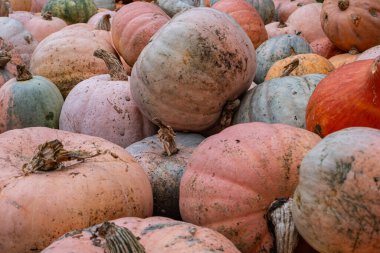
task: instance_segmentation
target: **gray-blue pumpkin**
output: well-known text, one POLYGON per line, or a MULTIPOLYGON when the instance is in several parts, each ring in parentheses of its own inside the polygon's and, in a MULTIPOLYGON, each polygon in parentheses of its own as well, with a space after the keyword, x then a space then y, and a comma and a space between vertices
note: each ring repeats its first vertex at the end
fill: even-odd
POLYGON ((176 14, 180 12, 185 11, 192 8, 201 6, 201 4, 200 0, 156 0, 156 2, 161 9, 163 9, 168 16, 172 17, 176 14))
POLYGON ((301 128, 305 128, 305 116, 307 104, 312 93, 317 85, 325 76, 321 74, 310 74, 299 77, 297 76, 290 76, 272 79, 261 84, 251 89, 245 94, 240 107, 233 119, 233 124, 252 122, 281 123, 301 128))

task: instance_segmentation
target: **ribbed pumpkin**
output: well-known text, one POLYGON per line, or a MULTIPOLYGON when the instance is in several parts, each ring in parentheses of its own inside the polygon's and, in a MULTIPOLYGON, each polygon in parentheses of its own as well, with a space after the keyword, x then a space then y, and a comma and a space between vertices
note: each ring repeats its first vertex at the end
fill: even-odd
POLYGON ((299 8, 305 5, 313 3, 316 3, 316 0, 277 0, 276 7, 277 16, 278 20, 282 22, 286 22, 291 14, 299 8))
POLYGON ((128 65, 133 66, 144 47, 146 46, 153 35, 165 24, 170 20, 169 16, 155 4, 137 1, 139 2, 134 2, 123 7, 117 12, 112 21, 112 38, 115 48, 124 59, 128 65))
POLYGON ((280 22, 272 22, 274 23, 267 24, 265 27, 266 31, 267 29, 268 37, 269 39, 280 35, 291 34, 295 35, 298 33, 296 29, 291 25, 286 23, 280 22))
POLYGON ((248 3, 244 0, 221 0, 211 6, 212 8, 223 12, 228 14, 236 20, 236 21, 243 29, 247 34, 255 48, 258 48, 262 43, 268 39, 268 35, 263 22, 255 8, 248 3))
POLYGON ((380 252, 380 207, 379 203, 380 185, 380 160, 378 155, 380 151, 380 130, 361 127, 343 129, 327 136, 306 155, 301 164, 299 184, 295 192, 292 208, 292 214, 298 230, 305 239, 316 249, 321 252, 361 253, 380 252))
POLYGON ((255 79, 254 78, 255 83, 259 84, 264 81, 268 71, 273 64, 277 61, 296 54, 304 54, 311 53, 311 49, 309 45, 306 40, 299 36, 295 35, 280 35, 272 38, 264 42, 257 50, 257 67, 255 79))
POLYGON ((157 0, 156 2, 161 9, 165 11, 165 13, 171 17, 180 12, 185 11, 194 7, 199 7, 201 1, 197 0, 157 0))
POLYGON ((329 57, 329 61, 333 64, 335 68, 338 68, 343 65, 353 62, 357 59, 359 55, 358 54, 354 54, 346 53, 344 54, 339 54, 334 56, 330 58, 329 57))
POLYGON ((300 77, 288 77, 276 78, 265 82, 250 90, 246 93, 238 110, 234 117, 234 124, 259 121, 259 122, 274 123, 280 123, 302 128, 306 128, 305 118, 306 108, 311 95, 317 85, 325 76, 320 74, 311 74, 300 77))
POLYGON ((0 233, 0 251, 9 253, 32 252, 40 251, 64 233, 72 230, 94 225, 107 220, 126 216, 147 217, 152 214, 152 193, 149 181, 144 171, 124 149, 103 139, 64 131, 46 128, 25 128, 16 130, 8 131, 0 135, 0 198, 0 219, 2 226, 0 233))
POLYGON ((71 89, 77 84, 82 81, 96 75, 108 73, 108 69, 103 61, 92 55, 96 49, 101 48, 109 52, 115 52, 110 39, 109 32, 100 30, 94 30, 89 24, 74 24, 66 27, 57 32, 52 34, 43 40, 34 51, 31 62, 31 71, 34 75, 38 75, 46 77, 56 84, 65 98, 71 89))
POLYGON ((272 239, 267 227, 267 222, 264 216, 271 203, 277 198, 291 196, 298 183, 298 169, 304 156, 321 139, 316 135, 303 129, 280 124, 269 124, 256 122, 235 125, 225 129, 221 132, 206 139, 194 151, 181 181, 180 190, 180 209, 183 220, 194 224, 211 228, 223 234, 233 242, 241 252, 246 253, 262 252, 269 253, 272 247, 272 239))
POLYGON ((32 0, 7 0, 10 2, 11 6, 11 8, 15 11, 29 11, 31 10, 32 0))
MULTIPOLYGON (((87 23, 88 24, 95 28, 95 29, 100 27, 99 26, 101 22, 109 22, 109 28, 111 28, 112 20, 113 16, 117 13, 114 11, 105 11, 103 12, 99 12, 91 17, 87 23)), ((111 29, 107 29, 105 30, 109 30, 111 29)))
POLYGON ((44 6, 42 12, 51 12, 53 16, 58 17, 64 20, 67 24, 82 23, 86 23, 90 17, 94 15, 97 11, 97 8, 93 0, 49 0, 44 6))
POLYGON ((134 99, 143 113, 150 119, 158 118, 165 124, 176 130, 201 131, 211 127, 218 123, 225 105, 237 99, 251 85, 256 68, 255 50, 249 38, 239 25, 229 16, 215 9, 198 7, 191 9, 176 16, 153 36, 152 40, 143 50, 132 70, 131 83, 131 91, 134 99))
POLYGON ((10 130, 21 128, 39 126, 43 127, 58 128, 58 122, 63 102, 63 98, 58 89, 50 80, 40 76, 33 76, 23 66, 18 66, 18 72, 16 77, 6 82, 0 89, 0 133, 10 130))
POLYGON ((366 0, 325 0, 323 4, 323 9, 320 18, 324 32, 335 45, 343 50, 348 51, 352 49, 355 49, 361 52, 367 50, 367 49, 380 44, 380 18, 380 1, 366 0))
POLYGON ((307 129, 319 134, 321 136, 325 136, 333 132, 349 127, 360 126, 365 127, 380 128, 380 109, 379 105, 380 101, 380 56, 374 60, 369 60, 359 61, 344 65, 328 75, 316 88, 309 101, 306 114, 307 129))
POLYGON ((326 37, 323 38, 319 39, 318 39, 310 43, 313 53, 317 54, 326 58, 330 58, 338 54, 340 54, 344 53, 343 51, 338 48, 326 37))
POLYGON ((298 55, 294 55, 278 61, 272 65, 267 74, 264 80, 270 80, 274 78, 285 76, 301 76, 309 74, 328 74, 335 69, 330 61, 323 57, 319 55, 315 54, 300 54, 298 55))
POLYGON ((125 147, 148 136, 154 135, 156 131, 155 125, 146 119, 141 113, 132 98, 130 92, 130 85, 127 74, 116 56, 103 50, 96 50, 95 54, 105 60, 106 64, 109 68, 109 75, 98 75, 85 80, 76 85, 70 92, 65 101, 59 121, 59 127, 63 130, 95 136, 101 137, 118 145, 125 147))
POLYGON ((373 47, 368 49, 360 54, 356 59, 356 61, 361 60, 375 59, 376 58, 380 56, 380 45, 373 47))
POLYGON ((129 217, 127 218, 122 218, 112 221, 116 225, 120 226, 118 230, 123 227, 129 229, 134 235, 140 244, 145 249, 133 250, 129 248, 137 243, 130 240, 120 240, 121 236, 112 236, 112 233, 109 234, 109 246, 113 241, 120 242, 117 247, 113 251, 107 251, 101 246, 106 240, 95 231, 100 225, 66 234, 40 253, 98 253, 109 252, 162 253, 208 253, 210 252, 239 253, 238 249, 228 240, 222 235, 210 229, 204 228, 191 224, 162 217, 152 217, 144 219, 129 217))
POLYGON ((115 0, 93 0, 97 8, 103 8, 111 10, 114 10, 116 6, 115 5, 115 0))
POLYGON ((51 13, 47 12, 48 13, 44 13, 40 16, 36 16, 30 20, 25 24, 25 28, 33 35, 34 39, 35 39, 40 42, 41 41, 49 35, 53 33, 58 31, 67 26, 66 22, 61 19, 56 17, 52 17, 51 13))
POLYGON ((194 150, 204 139, 204 137, 198 134, 186 133, 176 133, 175 140, 179 152, 168 157, 164 152, 161 142, 157 135, 146 138, 127 147, 126 149, 144 169, 148 175, 153 189, 153 198, 154 200, 153 215, 169 217, 175 219, 181 219, 179 209, 179 191, 180 181, 184 172, 189 159, 194 150))

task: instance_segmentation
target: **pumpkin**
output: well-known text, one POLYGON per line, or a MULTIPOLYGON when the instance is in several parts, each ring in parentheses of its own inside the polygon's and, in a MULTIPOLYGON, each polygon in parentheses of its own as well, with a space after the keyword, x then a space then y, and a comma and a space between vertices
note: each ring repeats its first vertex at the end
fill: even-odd
POLYGON ((0 17, 2 16, 7 17, 9 13, 9 11, 10 5, 8 1, 4 0, 0 0, 0 17))
POLYGON ((299 184, 294 194, 294 201, 291 209, 297 229, 308 242, 317 250, 321 252, 363 253, 380 251, 380 207, 378 203, 380 189, 379 185, 380 173, 380 161, 377 155, 380 151, 380 130, 362 127, 354 127, 338 131, 326 137, 307 154, 301 163, 299 184))
POLYGON ((10 2, 12 10, 17 11, 30 11, 31 9, 32 0, 7 0, 10 2))
POLYGON ((13 19, 17 20, 23 24, 25 26, 26 23, 34 17, 34 14, 28 11, 11 11, 8 16, 13 19))
POLYGON ((362 52, 372 47, 380 44, 380 36, 375 36, 380 33, 380 1, 364 0, 358 0, 354 1, 346 0, 326 0, 323 4, 323 9, 320 18, 323 30, 329 39, 339 48, 345 51, 355 49, 362 52))
POLYGON ((169 16, 155 4, 143 2, 134 2, 125 6, 119 10, 113 18, 112 23, 112 38, 115 48, 124 59, 128 65, 133 66, 144 47, 146 46, 153 35, 165 24, 170 20, 169 16))
POLYGON ((44 6, 41 12, 51 12, 53 16, 63 19, 67 24, 82 23, 86 23, 90 17, 94 15, 97 11, 97 8, 93 0, 78 0, 74 1, 70 0, 48 0, 44 6))
POLYGON ((103 238, 108 237, 109 246, 113 245, 110 241, 119 241, 119 251, 111 251, 109 252, 163 253, 178 253, 182 252, 195 253, 205 253, 214 252, 235 253, 239 252, 235 246, 222 235, 210 229, 204 228, 184 222, 162 217, 152 217, 143 219, 132 217, 126 217, 85 229, 80 230, 73 233, 68 233, 40 253, 65 253, 69 252, 76 253, 101 253, 105 252, 104 248, 99 246, 107 241, 103 238), (102 228, 109 226, 112 225, 108 236, 101 235, 102 228), (134 234, 133 239, 123 240, 120 238, 129 238, 121 236, 128 231, 134 234), (138 250, 128 248, 137 244, 141 245, 138 250), (112 237, 112 231, 118 231, 120 236, 112 237), (129 247, 124 245, 131 245, 129 247))
POLYGON ((112 17, 117 13, 114 11, 103 11, 105 12, 100 12, 92 16, 87 23, 88 24, 94 27, 95 29, 103 26, 102 23, 103 21, 103 25, 105 21, 106 25, 109 25, 109 29, 100 28, 103 30, 107 30, 110 31, 112 21, 112 17))
POLYGON ((82 81, 96 75, 108 73, 108 69, 103 61, 92 55, 96 49, 101 48, 109 52, 114 52, 108 31, 98 30, 94 30, 89 24, 74 24, 66 27, 52 34, 39 43, 32 56, 31 63, 31 70, 32 74, 46 77, 56 84, 65 98, 71 89, 77 84, 82 81))
POLYGON ((286 22, 291 14, 297 10, 299 8, 308 4, 315 3, 317 2, 314 0, 278 0, 276 1, 275 1, 277 16, 279 21, 282 22, 286 22))
POLYGON ((287 22, 297 29, 297 31, 301 32, 301 36, 305 38, 309 43, 311 43, 319 39, 325 38, 326 36, 323 30, 320 22, 320 18, 322 7, 322 3, 312 3, 301 7, 292 13, 288 18, 287 22))
POLYGON ((44 13, 40 16, 36 16, 30 20, 25 24, 25 27, 32 35, 37 41, 41 41, 46 37, 52 33, 56 32, 67 26, 67 24, 61 19, 56 17, 52 17, 51 13, 47 12, 48 13, 44 13))
POLYGON ((126 149, 144 169, 148 176, 152 185, 154 205, 153 208, 153 215, 169 217, 175 219, 181 219, 179 211, 179 191, 180 181, 184 172, 189 159, 195 148, 203 141, 204 137, 198 134, 188 133, 176 133, 175 141, 179 152, 168 157, 163 151, 162 145, 158 136, 157 135, 146 138, 127 147, 126 149))
POLYGON ((60 129, 68 131, 101 137, 120 146, 125 147, 155 133, 155 126, 142 115, 132 98, 130 93, 128 77, 123 67, 116 56, 104 50, 96 50, 94 54, 104 60, 109 69, 109 75, 98 75, 85 80, 79 83, 71 90, 64 103, 59 121, 60 129))
POLYGON ((268 35, 265 29, 264 23, 263 22, 255 8, 248 3, 244 0, 221 0, 211 6, 212 8, 223 12, 228 14, 236 20, 236 21, 243 29, 247 34, 255 48, 258 48, 264 41, 268 39, 268 35))
POLYGON ((13 45, 9 41, 5 41, 4 39, 0 37, 0 87, 6 82, 12 78, 17 75, 16 65, 20 65, 24 64, 19 53, 15 50, 13 45))
POLYGON ((36 47, 38 43, 33 37, 32 34, 25 29, 22 23, 12 18, 6 17, 0 17, 0 37, 12 43, 14 47, 20 54, 24 63, 28 68, 31 56, 36 47))
POLYGON ((298 55, 290 56, 284 59, 280 60, 273 64, 266 75, 265 80, 270 80, 274 78, 285 76, 301 76, 309 74, 328 74, 334 70, 334 65, 325 58, 319 55, 315 54, 300 54, 298 55))
POLYGON ((361 60, 375 59, 375 58, 380 56, 380 45, 379 45, 368 49, 360 54, 356 59, 356 61, 361 60))
POLYGON ((58 123, 59 117, 63 103, 63 98, 58 89, 50 80, 40 76, 32 76, 28 70, 23 66, 18 65, 17 70, 18 72, 16 77, 6 82, 0 89, 0 133, 10 130, 20 128, 40 126, 43 127, 58 128, 58 123))
POLYGON ((0 251, 9 253, 30 252, 40 251, 64 233, 68 231, 94 225, 107 220, 126 216, 147 217, 152 214, 152 191, 148 178, 143 170, 123 148, 97 137, 93 137, 49 128, 36 127, 8 131, 0 135, 0 155, 1 159, 0 184, 1 189, 0 198, 0 218, 2 225, 0 232, 0 251))
POLYGON ((318 39, 310 43, 313 53, 317 54, 326 58, 330 58, 338 54, 340 54, 345 53, 339 49, 326 37, 323 38, 319 39, 318 39))
POLYGON ((267 24, 265 27, 266 30, 268 34, 268 37, 269 39, 277 36, 282 35, 288 34, 297 35, 298 32, 297 31, 293 26, 286 23, 280 22, 272 22, 274 23, 267 24))
POLYGON ((157 3, 160 8, 165 11, 165 12, 168 16, 172 17, 176 14, 180 12, 185 11, 191 8, 195 7, 199 7, 199 0, 157 0, 157 3))
POLYGON ((111 10, 114 10, 116 8, 115 4, 115 0, 93 0, 97 8, 103 8, 111 10))
POLYGON ((330 58, 329 57, 329 61, 333 64, 335 68, 338 68, 343 65, 353 62, 357 59, 359 55, 358 54, 354 54, 346 53, 344 54, 339 54, 334 56, 330 58))
POLYGON ((311 53, 311 49, 308 43, 302 37, 295 35, 280 35, 272 38, 264 42, 257 50, 257 66, 256 75, 254 80, 258 85, 264 81, 268 71, 273 64, 279 60, 283 59, 292 55, 299 54, 304 54, 311 53))
POLYGON ((48 1, 49 0, 32 0, 31 9, 30 11, 34 13, 40 13, 42 11, 43 7, 48 1))
POLYGON ((333 132, 349 127, 360 126, 365 127, 380 128, 380 108, 378 105, 380 102, 379 90, 380 78, 380 56, 374 60, 369 60, 359 61, 344 65, 328 75, 317 87, 311 97, 308 104, 306 114, 307 129, 319 134, 321 136, 325 136, 333 132))
POLYGON ((281 124, 270 124, 258 122, 238 124, 230 127, 217 134, 207 138, 195 149, 182 178, 180 186, 180 212, 184 221, 213 229, 223 234, 235 244, 242 253, 260 252, 269 253, 273 245, 264 216, 271 203, 278 197, 290 197, 298 184, 298 168, 304 156, 321 139, 316 135, 303 129, 281 124))
POLYGON ((234 124, 259 121, 259 122, 274 123, 280 123, 302 128, 306 128, 305 118, 305 114, 308 101, 317 84, 326 76, 321 74, 308 74, 310 75, 299 76, 288 76, 279 78, 275 78, 265 82, 250 90, 246 93, 238 110, 234 117, 234 124))
POLYGON ((152 120, 156 118, 178 131, 200 131, 205 130, 222 121, 221 116, 224 106, 233 103, 232 108, 236 104, 235 100, 250 86, 254 77, 256 67, 255 50, 249 38, 239 25, 230 16, 215 9, 198 7, 191 9, 176 16, 153 36, 152 40, 143 50, 132 70, 131 81, 131 88, 132 96, 145 116, 152 120))

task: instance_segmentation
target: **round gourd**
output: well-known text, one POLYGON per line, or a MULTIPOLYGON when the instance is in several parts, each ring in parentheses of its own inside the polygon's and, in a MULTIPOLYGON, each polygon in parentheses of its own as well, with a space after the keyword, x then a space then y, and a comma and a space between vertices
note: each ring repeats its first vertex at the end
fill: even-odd
POLYGON ((8 17, 16 20, 20 22, 25 26, 26 23, 34 17, 34 14, 28 11, 14 11, 10 13, 9 13, 8 17))
POLYGON ((176 16, 153 36, 152 41, 144 48, 132 70, 131 83, 131 89, 132 95, 143 114, 151 120, 158 118, 165 124, 176 130, 199 131, 205 130, 218 123, 224 106, 228 101, 233 101, 251 85, 256 68, 255 50, 249 38, 236 22, 226 14, 214 9, 200 7, 191 9, 176 16))
POLYGON ((14 253, 27 252, 39 252, 59 237, 68 231, 79 229, 112 219, 128 216, 145 218, 152 215, 152 190, 147 176, 143 170, 124 149, 103 139, 54 129, 36 127, 8 131, 0 135, 0 198, 0 219, 2 226, 0 233, 0 252, 14 253))
POLYGON ((94 15, 97 11, 97 8, 93 0, 48 0, 44 6, 41 12, 51 12, 53 16, 63 19, 67 24, 82 23, 86 23, 90 17, 94 15))
POLYGON ((271 124, 256 122, 235 125, 227 128, 220 133, 207 138, 194 151, 181 181, 180 188, 180 210, 183 220, 194 224, 211 228, 223 234, 235 244, 242 253, 262 252, 269 253, 272 247, 272 238, 268 231, 267 222, 264 217, 270 204, 277 198, 291 196, 298 183, 298 168, 304 156, 321 139, 316 135, 303 129, 280 124, 271 124))
POLYGON ((58 31, 67 26, 66 22, 59 18, 55 17, 52 16, 51 13, 44 13, 40 16, 36 16, 34 17, 25 24, 25 28, 31 33, 34 38, 35 39, 40 42, 41 41, 49 35, 53 33, 58 31))
POLYGON ((325 0, 323 4, 323 8, 321 13, 320 20, 323 30, 329 39, 339 48, 345 51, 355 49, 362 52, 372 47, 380 44, 380 36, 377 35, 380 33, 380 2, 371 0, 325 0))
POLYGON ((333 132, 349 127, 360 126, 365 127, 380 128, 380 109, 379 105, 380 101, 380 56, 374 60, 369 60, 359 61, 344 65, 328 75, 317 87, 311 97, 308 104, 306 114, 307 129, 316 133, 321 136, 325 136, 333 132))
POLYGON ((264 42, 257 50, 257 68, 255 77, 254 81, 258 84, 262 83, 264 81, 268 71, 273 64, 277 61, 296 54, 304 54, 311 53, 311 49, 307 41, 301 37, 296 35, 281 35, 272 38, 264 42))
POLYGON ((259 122, 274 123, 280 123, 302 128, 306 127, 305 119, 306 107, 309 99, 317 84, 326 76, 321 74, 311 74, 298 77, 289 77, 275 78, 265 82, 250 90, 246 93, 239 108, 234 117, 234 124, 259 121, 259 122))
POLYGON ((361 253, 380 252, 380 208, 379 201, 380 162, 378 154, 380 150, 380 130, 361 127, 343 129, 326 137, 307 154, 301 163, 299 184, 294 194, 294 199, 292 207, 292 213, 298 231, 315 249, 321 252, 361 253))
POLYGON ((286 23, 280 22, 272 22, 274 23, 270 23, 265 26, 266 30, 267 30, 268 36, 269 39, 280 35, 290 34, 297 35, 298 32, 296 30, 293 26, 286 23))

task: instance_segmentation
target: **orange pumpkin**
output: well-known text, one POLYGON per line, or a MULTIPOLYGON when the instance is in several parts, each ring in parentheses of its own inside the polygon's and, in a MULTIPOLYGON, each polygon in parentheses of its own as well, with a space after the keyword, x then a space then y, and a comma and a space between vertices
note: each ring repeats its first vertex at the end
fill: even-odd
POLYGON ((343 66, 337 69, 320 82, 310 98, 306 112, 306 119, 307 129, 316 133, 321 136, 325 136, 331 133, 348 127, 359 126, 365 127, 380 128, 380 57, 374 60, 357 61, 343 66))
POLYGON ((9 0, 9 1, 11 5, 12 10, 17 11, 30 11, 31 9, 32 4, 32 0, 9 0))

